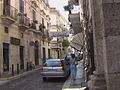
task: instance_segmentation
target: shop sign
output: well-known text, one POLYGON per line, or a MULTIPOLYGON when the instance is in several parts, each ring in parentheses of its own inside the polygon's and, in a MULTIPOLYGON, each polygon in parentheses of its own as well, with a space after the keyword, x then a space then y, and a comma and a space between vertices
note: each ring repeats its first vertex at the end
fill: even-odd
POLYGON ((61 32, 49 32, 49 37, 69 37, 69 32, 68 31, 65 31, 61 32))
POLYGON ((20 39, 12 37, 10 39, 11 44, 16 45, 20 45, 20 39))

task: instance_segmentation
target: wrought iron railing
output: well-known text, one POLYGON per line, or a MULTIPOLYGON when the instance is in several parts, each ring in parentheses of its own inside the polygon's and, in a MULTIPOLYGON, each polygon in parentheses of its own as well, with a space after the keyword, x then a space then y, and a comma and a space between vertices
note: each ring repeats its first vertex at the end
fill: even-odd
POLYGON ((30 22, 30 19, 22 13, 21 14, 20 12, 18 17, 19 17, 18 21, 19 19, 19 24, 26 25, 24 26, 29 26, 30 22))
POLYGON ((9 16, 13 19, 17 20, 17 14, 18 10, 14 7, 10 5, 5 5, 3 9, 3 15, 8 16, 9 16))
POLYGON ((40 30, 43 34, 45 29, 45 28, 44 24, 40 24, 39 27, 39 32, 40 30))
POLYGON ((33 20, 31 20, 29 26, 31 27, 29 28, 36 29, 36 25, 37 23, 33 20))
POLYGON ((45 29, 43 32, 43 38, 48 38, 48 30, 45 29))

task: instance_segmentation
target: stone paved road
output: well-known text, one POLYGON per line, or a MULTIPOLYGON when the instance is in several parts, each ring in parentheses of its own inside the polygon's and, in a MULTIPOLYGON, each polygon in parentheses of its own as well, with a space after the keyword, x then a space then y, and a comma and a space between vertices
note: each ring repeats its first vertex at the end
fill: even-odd
POLYGON ((0 90, 61 90, 63 85, 65 81, 64 79, 58 78, 60 79, 57 78, 49 79, 45 82, 43 82, 39 71, 38 69, 37 71, 35 71, 27 75, 20 78, 6 83, 2 85, 0 85, 0 90))

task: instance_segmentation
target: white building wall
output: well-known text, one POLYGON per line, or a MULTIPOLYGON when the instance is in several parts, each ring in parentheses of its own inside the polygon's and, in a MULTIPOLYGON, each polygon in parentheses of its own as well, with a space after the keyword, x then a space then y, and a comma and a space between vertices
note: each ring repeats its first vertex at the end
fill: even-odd
POLYGON ((50 18, 51 18, 50 23, 51 21, 51 25, 56 25, 57 23, 56 22, 57 20, 56 15, 51 13, 50 18))

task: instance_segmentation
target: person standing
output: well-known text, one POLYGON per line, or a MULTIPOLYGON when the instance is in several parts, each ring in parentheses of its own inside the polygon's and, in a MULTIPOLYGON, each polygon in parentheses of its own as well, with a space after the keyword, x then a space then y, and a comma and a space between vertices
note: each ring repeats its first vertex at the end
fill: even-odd
POLYGON ((71 77, 72 80, 76 80, 77 68, 77 64, 75 64, 75 59, 76 61, 75 54, 71 54, 71 58, 69 62, 70 64, 71 77))

